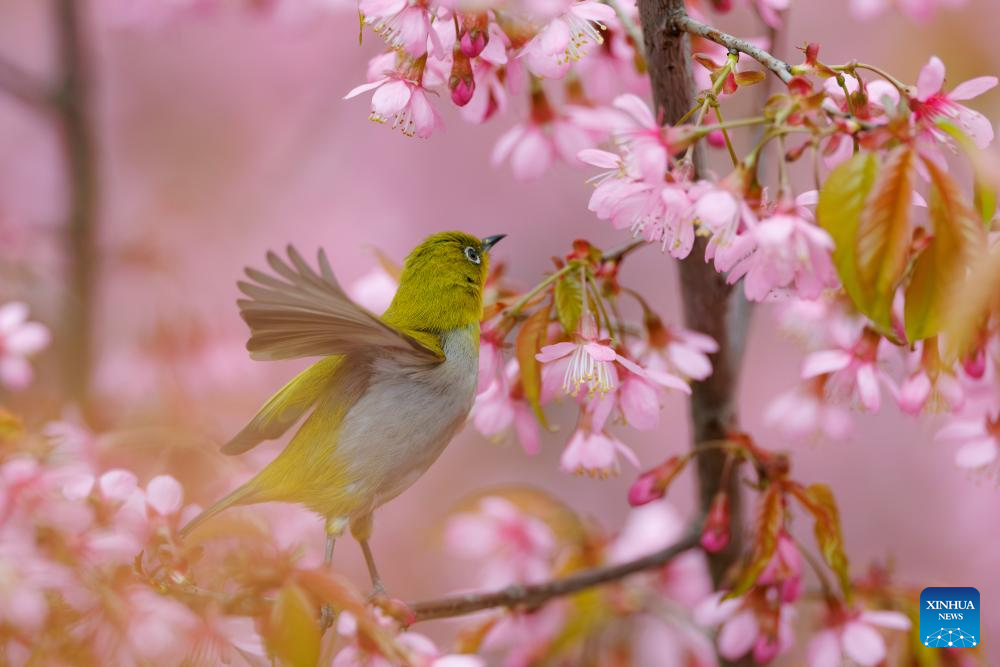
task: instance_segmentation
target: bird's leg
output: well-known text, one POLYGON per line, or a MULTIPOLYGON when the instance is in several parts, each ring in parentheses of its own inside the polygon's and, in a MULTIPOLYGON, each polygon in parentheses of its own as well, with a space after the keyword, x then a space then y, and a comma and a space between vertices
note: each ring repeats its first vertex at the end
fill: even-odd
POLYGON ((385 589, 377 569, 374 558, 367 540, 362 540, 360 543, 372 583, 373 589, 370 598, 375 598, 382 597, 386 595, 385 589))
MULTIPOLYGON (((345 519, 328 519, 326 523, 326 540, 324 562, 324 566, 328 569, 332 568, 332 561, 336 539, 342 535, 348 524, 345 519)), ((332 607, 329 603, 324 603, 321 608, 320 619, 320 624, 321 630, 325 632, 333 624, 335 617, 335 613, 332 607)))
POLYGON ((324 566, 329 570, 332 566, 332 561, 336 539, 336 536, 327 533, 324 562, 324 566))

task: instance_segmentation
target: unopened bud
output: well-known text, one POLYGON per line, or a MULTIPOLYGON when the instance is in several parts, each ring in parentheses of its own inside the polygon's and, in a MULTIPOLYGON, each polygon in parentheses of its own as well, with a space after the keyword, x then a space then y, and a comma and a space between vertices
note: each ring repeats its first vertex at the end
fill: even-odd
POLYGON ((700 542, 703 548, 709 553, 717 553, 721 551, 728 545, 730 537, 730 508, 728 495, 724 492, 719 492, 713 498, 707 515, 700 542))
POLYGON ((468 57, 459 49, 455 49, 452 69, 449 79, 452 101, 458 106, 464 106, 470 102, 475 90, 475 82, 472 71, 471 62, 468 57))
POLYGON ((658 466, 641 474, 631 486, 628 495, 629 504, 635 507, 644 505, 663 497, 671 481, 681 472, 688 461, 688 457, 673 456, 658 466))
POLYGON ((719 13, 727 13, 732 10, 732 0, 710 0, 714 10, 719 13))
POLYGON ((488 16, 484 14, 462 14, 460 20, 459 48, 465 56, 472 58, 480 55, 485 48, 489 40, 488 25, 488 16))

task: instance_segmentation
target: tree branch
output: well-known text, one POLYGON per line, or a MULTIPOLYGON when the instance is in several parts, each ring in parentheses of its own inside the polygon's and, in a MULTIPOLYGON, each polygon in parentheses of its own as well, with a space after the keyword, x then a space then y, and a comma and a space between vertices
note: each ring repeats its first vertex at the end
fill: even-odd
POLYGON ((672 545, 647 556, 621 564, 585 570, 566 577, 534 585, 515 585, 494 592, 473 593, 414 603, 409 606, 414 615, 414 623, 430 620, 470 614, 482 610, 500 607, 530 609, 536 608, 553 598, 570 595, 585 589, 617 581, 635 573, 663 566, 679 555, 698 545, 698 531, 692 531, 687 537, 672 545))
MULTIPOLYGON (((720 491, 728 493, 732 516, 730 542, 723 551, 709 556, 709 566, 716 589, 723 585, 727 571, 739 560, 743 547, 742 499, 736 467, 724 474, 727 455, 723 450, 709 447, 709 443, 725 438, 736 426, 735 400, 740 362, 750 309, 740 307, 724 277, 703 259, 707 240, 699 236, 690 256, 680 263, 681 294, 687 327, 714 337, 720 349, 713 357, 713 374, 704 381, 693 383, 690 406, 693 446, 702 450, 697 458, 700 508, 706 513, 714 497, 720 491)), ((661 122, 673 125, 694 106, 695 86, 691 69, 691 52, 688 31, 728 42, 727 46, 748 53, 759 50, 746 43, 690 20, 684 13, 684 0, 639 0, 640 20, 645 29, 645 46, 656 111, 661 122)), ((703 145, 699 142, 693 155, 696 177, 704 176, 706 162, 703 145)), ((783 79, 788 74, 779 61, 777 75, 783 79)), ((760 51, 760 56, 774 59, 760 51)))
POLYGON ((95 284, 95 243, 99 206, 98 168, 90 100, 92 76, 90 53, 84 21, 88 15, 86 0, 53 0, 59 63, 62 79, 58 93, 58 112, 61 124, 65 158, 66 178, 69 193, 65 246, 68 265, 67 286, 63 309, 61 356, 66 389, 70 399, 83 400, 88 392, 92 360, 92 319, 95 284))
POLYGON ((39 81, 31 74, 13 62, 0 56, 0 91, 5 92, 13 98, 32 108, 45 108, 51 105, 53 98, 43 83, 39 81))
POLYGON ((700 36, 734 51, 746 54, 770 70, 784 83, 788 83, 792 77, 791 66, 768 52, 746 41, 695 20, 686 14, 681 6, 681 10, 670 15, 668 21, 673 30, 681 31, 700 36))

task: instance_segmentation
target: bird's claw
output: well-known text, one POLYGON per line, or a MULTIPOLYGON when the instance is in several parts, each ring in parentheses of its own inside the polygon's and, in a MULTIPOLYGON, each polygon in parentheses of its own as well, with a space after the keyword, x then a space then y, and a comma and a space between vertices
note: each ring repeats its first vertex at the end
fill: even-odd
POLYGON ((321 630, 323 633, 333 625, 336 615, 331 605, 327 603, 324 603, 321 608, 319 621, 321 630))
POLYGON ((399 623, 405 628, 413 624, 416 620, 415 614, 408 604, 402 600, 390 597, 386 594, 384 590, 373 590, 368 600, 369 604, 376 607, 399 623))

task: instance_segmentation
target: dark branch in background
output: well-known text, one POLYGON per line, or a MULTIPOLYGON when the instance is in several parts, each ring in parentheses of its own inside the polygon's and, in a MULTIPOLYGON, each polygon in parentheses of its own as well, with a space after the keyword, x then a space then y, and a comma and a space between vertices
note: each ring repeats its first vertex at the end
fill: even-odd
POLYGON ((56 109, 59 118, 65 157, 67 198, 67 216, 65 234, 67 268, 60 350, 66 392, 71 400, 84 400, 89 387, 92 364, 93 327, 92 316, 94 306, 97 220, 99 213, 99 182, 91 101, 92 63, 85 22, 88 17, 86 0, 53 0, 60 82, 57 91, 56 109))
POLYGON ((30 73, 24 70, 16 64, 0 56, 0 92, 4 92, 20 102, 30 107, 44 109, 52 103, 53 99, 43 82, 39 81, 30 73))
MULTIPOLYGON (((699 236, 689 257, 680 263, 681 293, 687 327, 713 337, 719 344, 719 352, 713 356, 714 373, 707 379, 693 384, 690 408, 694 448, 724 438, 736 425, 735 401, 743 342, 748 324, 748 308, 734 308, 733 290, 711 264, 703 261, 706 239, 699 236)), ((674 124, 695 105, 695 86, 692 73, 690 40, 685 31, 701 34, 714 41, 725 40, 727 48, 736 48, 753 56, 774 60, 768 53, 750 53, 751 46, 689 19, 684 12, 684 0, 639 0, 640 23, 647 27, 644 34, 647 64, 652 82, 654 106, 662 123, 674 124)), ((737 562, 743 549, 743 513, 737 470, 731 470, 728 479, 723 479, 726 456, 723 450, 706 448, 697 458, 700 508, 706 513, 716 492, 723 491, 729 494, 732 514, 730 542, 723 552, 709 556, 709 566, 716 589, 721 585, 728 570, 737 562)), ((704 152, 700 143, 694 156, 697 177, 702 177, 706 168, 704 152)), ((776 74, 784 78, 789 73, 778 64, 776 74)))
POLYGON ((639 572, 664 566, 679 555, 695 547, 698 542, 698 532, 694 531, 680 542, 641 558, 625 563, 581 571, 567 577, 533 585, 514 585, 498 591, 482 593, 472 593, 409 604, 414 616, 413 623, 435 619, 465 615, 492 608, 515 608, 531 610, 554 598, 570 595, 585 589, 614 582, 639 572))
MULTIPOLYGON (((685 32, 703 37, 728 49, 746 54, 769 69, 782 81, 786 84, 792 77, 791 66, 762 49, 746 41, 695 20, 685 14, 682 5, 679 10, 668 12, 667 23, 659 23, 655 25, 666 25, 666 31, 685 32)), ((677 3, 669 2, 672 7, 677 3)))

